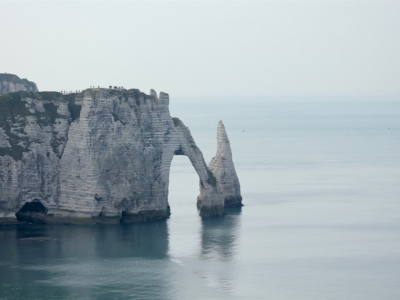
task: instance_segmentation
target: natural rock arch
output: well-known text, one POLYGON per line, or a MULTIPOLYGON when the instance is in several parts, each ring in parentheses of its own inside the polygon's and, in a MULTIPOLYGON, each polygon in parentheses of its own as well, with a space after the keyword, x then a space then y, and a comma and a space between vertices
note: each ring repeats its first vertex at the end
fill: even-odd
POLYGON ((169 185, 169 176, 171 164, 174 155, 184 155, 188 157, 199 178, 200 193, 197 199, 197 205, 202 216, 218 216, 224 214, 224 198, 221 190, 214 175, 207 166, 202 153, 195 143, 188 128, 177 118, 173 118, 174 128, 171 141, 166 146, 163 158, 163 164, 168 165, 168 174, 166 175, 167 189, 169 185))
POLYGON ((169 183, 169 174, 173 155, 184 155, 188 157, 198 176, 199 176, 200 194, 197 199, 197 205, 202 216, 218 216, 224 214, 224 206, 233 207, 238 207, 242 206, 239 181, 233 164, 230 143, 222 121, 219 121, 217 132, 217 154, 211 161, 208 167, 202 153, 195 142, 188 127, 185 126, 182 121, 177 118, 171 118, 169 111, 169 96, 164 93, 160 93, 160 102, 162 106, 162 113, 166 123, 166 128, 174 128, 170 130, 171 137, 164 146, 163 164, 169 166, 165 169, 169 172, 163 175, 169 183))

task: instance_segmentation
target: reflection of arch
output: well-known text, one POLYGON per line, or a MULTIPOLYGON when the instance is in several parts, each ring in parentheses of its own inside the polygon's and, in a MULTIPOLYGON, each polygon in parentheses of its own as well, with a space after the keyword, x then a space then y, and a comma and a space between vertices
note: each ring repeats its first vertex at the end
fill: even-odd
POLYGON ((202 218, 201 241, 201 255, 228 259, 232 259, 236 251, 236 240, 238 236, 237 228, 239 227, 241 214, 241 207, 226 209, 228 214, 226 216, 218 218, 202 218))

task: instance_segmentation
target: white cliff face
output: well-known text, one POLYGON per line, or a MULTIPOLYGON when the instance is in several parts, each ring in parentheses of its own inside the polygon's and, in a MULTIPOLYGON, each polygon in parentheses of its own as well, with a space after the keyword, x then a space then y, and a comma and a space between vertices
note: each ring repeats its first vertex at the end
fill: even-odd
POLYGON ((49 204, 57 202, 59 186, 59 159, 66 144, 69 125, 69 114, 67 103, 43 99, 39 100, 31 98, 29 92, 22 101, 20 94, 6 94, 0 98, 0 125, 1 129, 0 141, 0 217, 13 217, 25 202, 29 202, 35 199, 42 199, 49 204))
POLYGON ((12 74, 0 74, 0 95, 13 92, 22 91, 38 91, 36 84, 25 79, 21 79, 17 76, 12 74))
POLYGON ((201 216, 223 215, 224 197, 216 178, 207 166, 187 127, 179 119, 169 116, 169 94, 161 93, 159 99, 154 91, 146 95, 137 90, 90 89, 75 95, 64 95, 57 93, 18 93, 3 95, 0 99, 0 217, 16 215, 21 219, 51 223, 114 222, 132 222, 164 219, 169 216, 168 194, 169 172, 173 155, 187 155, 200 178, 200 194, 197 202, 201 216))
POLYGON ((125 96, 120 92, 113 94, 106 90, 89 90, 82 95, 80 117, 71 124, 68 136, 68 142, 61 160, 60 177, 61 184, 59 202, 55 212, 64 211, 71 215, 81 217, 122 217, 122 215, 132 215, 144 212, 165 210, 164 214, 167 214, 167 203, 162 203, 161 199, 162 191, 162 183, 159 173, 161 162, 163 139, 161 122, 157 98, 138 93, 136 97, 125 96))
POLYGON ((212 159, 209 165, 209 168, 215 176, 222 192, 224 199, 225 207, 242 207, 242 198, 240 192, 240 184, 237 176, 232 158, 232 154, 229 140, 225 130, 224 124, 220 120, 218 124, 217 135, 217 152, 216 156, 212 159))

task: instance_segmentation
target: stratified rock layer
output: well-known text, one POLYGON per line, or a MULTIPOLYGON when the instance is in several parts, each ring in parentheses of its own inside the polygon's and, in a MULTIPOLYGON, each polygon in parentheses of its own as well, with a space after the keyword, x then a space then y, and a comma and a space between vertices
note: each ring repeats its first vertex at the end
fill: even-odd
POLYGON ((49 223, 107 223, 161 220, 169 217, 168 190, 171 161, 174 155, 187 155, 200 178, 200 193, 196 202, 202 216, 223 216, 224 196, 217 178, 207 166, 200 150, 195 143, 188 128, 179 119, 169 116, 169 95, 161 92, 159 99, 153 90, 149 95, 133 90, 90 89, 78 94, 63 95, 53 92, 24 92, 10 93, 0 97, 0 217, 11 217, 16 215, 21 220, 49 223))
POLYGON ((38 91, 38 89, 35 83, 27 80, 28 79, 21 79, 17 76, 13 74, 0 73, 0 95, 12 92, 23 91, 38 91))
POLYGON ((217 152, 216 156, 212 159, 209 165, 209 168, 215 176, 224 198, 225 207, 239 207, 243 206, 242 201, 242 197, 240 193, 240 184, 237 176, 232 158, 232 153, 229 140, 222 121, 219 121, 217 132, 217 152))

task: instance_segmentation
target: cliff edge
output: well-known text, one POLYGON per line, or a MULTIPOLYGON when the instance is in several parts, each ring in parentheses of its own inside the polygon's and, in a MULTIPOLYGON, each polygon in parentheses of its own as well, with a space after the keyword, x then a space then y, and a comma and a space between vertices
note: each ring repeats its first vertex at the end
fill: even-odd
POLYGON ((33 82, 29 81, 26 79, 20 79, 17 75, 4 73, 0 73, 0 95, 1 95, 12 92, 23 91, 38 91, 37 85, 33 82))

